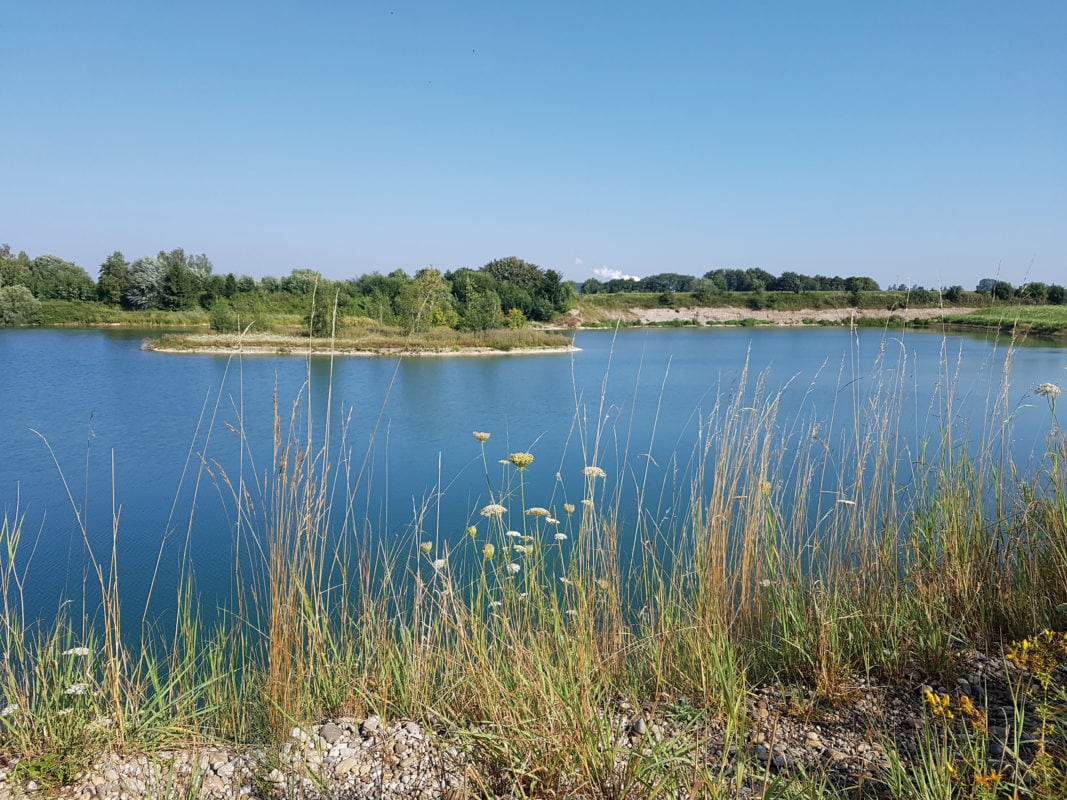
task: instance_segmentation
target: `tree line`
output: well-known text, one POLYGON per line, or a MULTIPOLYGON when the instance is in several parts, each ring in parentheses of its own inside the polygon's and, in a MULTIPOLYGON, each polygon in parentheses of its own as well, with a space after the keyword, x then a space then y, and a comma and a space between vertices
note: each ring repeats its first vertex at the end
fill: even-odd
POLYGON ((430 267, 410 274, 400 269, 384 275, 377 272, 346 280, 328 280, 315 270, 300 268, 281 278, 216 274, 207 255, 188 254, 180 248, 128 261, 121 252, 114 252, 100 265, 96 282, 84 268, 49 254, 31 258, 24 252, 13 254, 8 245, 0 246, 0 324, 29 324, 39 320, 42 300, 97 302, 132 310, 206 310, 214 329, 226 332, 264 324, 268 314, 299 314, 314 336, 328 335, 336 319, 359 315, 413 334, 438 326, 471 331, 523 326, 527 321, 547 322, 576 303, 577 287, 556 272, 513 257, 494 260, 476 269, 464 268, 446 272, 430 267))

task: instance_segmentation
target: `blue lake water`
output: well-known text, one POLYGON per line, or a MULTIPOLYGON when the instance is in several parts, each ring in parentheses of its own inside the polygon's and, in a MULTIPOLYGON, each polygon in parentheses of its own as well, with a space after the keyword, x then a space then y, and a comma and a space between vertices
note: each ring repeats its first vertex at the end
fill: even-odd
POLYGON ((750 375, 764 374, 770 392, 785 387, 779 425, 785 430, 815 418, 847 428, 852 411, 888 376, 901 393, 901 433, 914 446, 937 431, 944 386, 954 386, 953 426, 977 438, 1003 382, 1010 351, 1010 380, 1006 393, 1012 456, 1024 467, 1042 456, 1050 429, 1049 404, 1030 390, 1040 382, 1067 384, 1067 347, 1037 342, 1010 349, 1005 341, 979 336, 881 330, 728 328, 578 332, 575 355, 381 359, 167 355, 141 350, 142 333, 126 331, 0 330, 0 512, 24 518, 19 563, 28 615, 49 615, 65 598, 78 601, 88 563, 87 547, 107 557, 117 511, 117 550, 124 597, 136 609, 156 574, 156 597, 171 597, 180 554, 188 547, 202 602, 207 609, 225 601, 233 572, 233 502, 224 476, 270 474, 275 397, 286 426, 294 403, 300 401, 297 430, 319 442, 329 413, 335 474, 348 464, 363 527, 384 544, 432 539, 441 547, 457 541, 485 503, 508 452, 531 451, 537 459, 527 472, 527 503, 558 510, 582 497, 581 467, 596 460, 624 490, 641 476, 683 469, 718 393, 731 396, 747 363, 750 375), (474 430, 490 432, 487 480, 474 430))

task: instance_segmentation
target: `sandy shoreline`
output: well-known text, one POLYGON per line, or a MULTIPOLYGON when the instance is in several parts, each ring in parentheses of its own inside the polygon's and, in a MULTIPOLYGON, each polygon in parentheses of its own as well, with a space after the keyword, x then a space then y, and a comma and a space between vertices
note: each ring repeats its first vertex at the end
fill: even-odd
POLYGON ((740 307, 684 307, 680 308, 631 308, 627 310, 632 319, 642 324, 660 324, 673 321, 695 321, 702 325, 735 323, 747 318, 775 325, 787 326, 833 322, 846 322, 852 319, 876 319, 905 318, 910 320, 935 318, 947 314, 966 313, 974 309, 962 308, 926 308, 889 310, 885 309, 857 309, 853 308, 781 310, 773 309, 756 310, 740 307))
POLYGON ((306 347, 294 348, 265 345, 251 345, 239 344, 234 346, 207 345, 176 348, 153 346, 145 348, 154 352, 171 354, 228 355, 253 355, 332 356, 373 358, 448 357, 471 357, 525 355, 553 355, 579 352, 581 348, 575 346, 548 348, 516 348, 505 350, 482 347, 443 351, 426 350, 418 351, 406 351, 402 348, 375 350, 364 350, 342 347, 313 349, 306 347))

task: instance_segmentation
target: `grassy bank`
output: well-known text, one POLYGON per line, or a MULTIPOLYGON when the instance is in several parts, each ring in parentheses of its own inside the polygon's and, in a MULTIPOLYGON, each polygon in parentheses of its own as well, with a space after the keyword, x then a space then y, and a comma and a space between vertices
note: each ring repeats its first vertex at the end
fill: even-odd
POLYGON ((945 316, 942 321, 955 325, 1009 333, 1024 332, 1052 336, 1067 336, 1067 306, 1003 306, 982 309, 966 314, 945 316))
MULTIPOLYGON (((235 512, 235 546, 254 557, 235 566, 235 595, 217 627, 201 623, 191 577, 177 590, 177 622, 161 630, 124 605, 113 552, 93 553, 93 587, 103 602, 92 618, 39 623, 22 615, 17 556, 27 524, 17 513, 2 521, 0 559, 3 596, 0 749, 21 759, 14 776, 44 782, 68 782, 101 749, 147 750, 218 741, 270 749, 294 726, 338 715, 418 719, 469 758, 472 796, 565 797, 735 796, 743 790, 781 797, 1057 797, 1067 783, 1062 639, 1063 611, 1067 596, 1067 446, 1056 422, 1056 388, 1044 385, 1033 399, 1048 408, 1049 448, 1033 473, 1019 473, 1005 454, 1011 415, 1006 391, 990 393, 985 440, 969 448, 958 425, 951 373, 931 403, 937 435, 911 442, 899 427, 905 373, 886 369, 875 380, 842 388, 840 406, 814 419, 786 414, 779 394, 748 374, 703 420, 699 434, 658 471, 638 456, 649 443, 620 444, 595 409, 577 409, 567 428, 586 468, 560 477, 550 497, 530 494, 528 474, 558 467, 502 448, 500 432, 474 433, 467 447, 483 464, 486 495, 471 509, 466 530, 436 528, 433 496, 416 513, 419 538, 384 546, 358 497, 366 477, 357 460, 334 460, 345 434, 327 427, 319 440, 309 440, 311 408, 278 415, 269 469, 214 478, 235 512), (782 762, 759 755, 795 719, 821 725, 867 699, 875 685, 911 704, 918 722, 905 730, 872 721, 864 735, 884 756, 862 773, 841 773, 830 760, 782 762), (756 737, 761 698, 777 698, 768 740, 756 737), (977 656, 986 656, 988 686, 969 679, 977 656), (620 737, 619 720, 644 740, 620 737), (851 433, 838 436, 836 420, 845 416, 851 433)), ((116 509, 113 549, 125 535, 116 509)))

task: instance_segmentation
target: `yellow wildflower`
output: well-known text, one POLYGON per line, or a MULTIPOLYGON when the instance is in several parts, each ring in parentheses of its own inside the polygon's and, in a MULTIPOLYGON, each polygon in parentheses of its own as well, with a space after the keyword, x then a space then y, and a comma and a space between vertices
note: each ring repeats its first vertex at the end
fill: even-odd
POLYGON ((433 544, 428 541, 420 543, 420 550, 425 554, 429 555, 433 548, 433 544))
POLYGON ((492 559, 495 553, 495 546, 491 543, 487 543, 483 546, 482 551, 483 557, 487 560, 492 559))
POLYGON ((478 431, 474 431, 473 434, 474 437, 478 442, 483 443, 490 438, 491 434, 487 432, 478 431))

